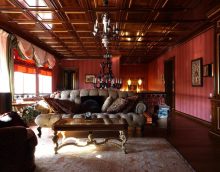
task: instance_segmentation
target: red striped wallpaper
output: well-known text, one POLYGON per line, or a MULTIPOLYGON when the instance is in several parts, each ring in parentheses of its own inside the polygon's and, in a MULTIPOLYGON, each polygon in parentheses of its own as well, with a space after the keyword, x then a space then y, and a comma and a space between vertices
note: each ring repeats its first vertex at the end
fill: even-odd
POLYGON ((214 81, 213 77, 203 77, 203 87, 192 87, 191 82, 191 61, 198 58, 203 57, 203 64, 208 64, 214 62, 214 29, 212 28, 186 42, 171 49, 156 60, 155 60, 148 65, 148 90, 154 90, 163 91, 164 87, 162 83, 162 75, 164 72, 164 60, 175 57, 175 94, 176 92, 175 101, 175 109, 179 111, 199 118, 207 121, 211 121, 210 117, 211 113, 211 106, 209 98, 209 94, 214 92, 214 81))
MULTIPOLYGON (((61 62, 61 66, 64 67, 74 67, 78 69, 79 69, 79 88, 93 88, 93 84, 85 82, 85 75, 88 74, 94 74, 94 75, 98 74, 101 68, 100 69, 100 64, 104 59, 95 59, 93 60, 62 60, 61 62)), ((114 77, 119 77, 120 67, 120 57, 113 57, 112 60, 112 66, 113 74, 116 76, 114 77)))

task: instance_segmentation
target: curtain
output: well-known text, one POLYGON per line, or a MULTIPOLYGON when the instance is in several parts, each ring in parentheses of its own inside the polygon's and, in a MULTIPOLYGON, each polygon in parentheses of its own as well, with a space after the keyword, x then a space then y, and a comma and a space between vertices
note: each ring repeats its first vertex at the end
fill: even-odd
POLYGON ((47 60, 46 56, 47 54, 47 52, 36 46, 32 46, 34 47, 34 58, 36 63, 38 67, 42 67, 46 64, 47 60))
POLYGON ((34 50, 32 44, 25 40, 17 36, 17 43, 19 54, 24 59, 33 59, 34 54, 34 50))
POLYGON ((19 54, 20 57, 24 59, 34 59, 38 67, 42 67, 46 65, 47 64, 49 64, 49 67, 52 68, 54 67, 56 61, 53 55, 52 55, 40 48, 23 39, 18 36, 16 36, 17 40, 17 47, 19 54))
POLYGON ((10 81, 9 70, 8 65, 9 67, 7 53, 8 39, 7 41, 8 37, 8 33, 4 31, 1 28, 0 31, 0 92, 10 92, 10 81))
POLYGON ((41 69, 38 71, 38 74, 48 76, 52 76, 52 71, 41 69))
POLYGON ((15 64, 14 66, 14 70, 15 72, 19 72, 31 74, 36 74, 36 69, 32 67, 25 66, 23 65, 15 64))
POLYGON ((49 63, 49 68, 53 68, 54 67, 56 62, 54 56, 48 53, 47 55, 48 65, 49 63))
POLYGON ((16 37, 14 35, 10 34, 8 37, 8 41, 7 54, 9 74, 10 90, 13 98, 14 94, 14 62, 13 53, 13 49, 16 45, 16 37))

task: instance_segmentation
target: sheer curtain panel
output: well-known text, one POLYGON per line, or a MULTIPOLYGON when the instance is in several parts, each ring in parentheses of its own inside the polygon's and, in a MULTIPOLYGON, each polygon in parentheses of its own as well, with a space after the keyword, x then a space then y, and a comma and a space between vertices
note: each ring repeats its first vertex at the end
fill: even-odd
POLYGON ((8 33, 1 29, 0 30, 0 92, 10 92, 10 80, 9 73, 7 52, 7 47, 8 43, 7 41, 8 33))

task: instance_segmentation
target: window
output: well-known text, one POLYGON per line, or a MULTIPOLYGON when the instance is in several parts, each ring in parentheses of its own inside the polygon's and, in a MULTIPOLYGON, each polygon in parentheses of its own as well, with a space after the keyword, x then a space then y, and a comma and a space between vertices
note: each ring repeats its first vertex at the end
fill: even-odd
POLYGON ((52 93, 52 73, 50 70, 46 69, 41 69, 37 70, 36 67, 31 67, 23 65, 17 64, 15 64, 14 67, 14 91, 15 95, 25 97, 32 97, 33 95, 37 95, 37 92, 39 92, 39 95, 43 95, 47 94, 52 93), (38 80, 36 79, 38 76, 38 80))
POLYGON ((39 92, 41 96, 41 94, 52 93, 52 75, 51 71, 41 70, 39 72, 38 78, 39 76, 39 92))
POLYGON ((31 67, 27 67, 19 65, 15 65, 14 80, 14 90, 15 94, 30 94, 35 95, 36 93, 36 71, 35 69, 31 67))
POLYGON ((19 72, 15 72, 14 75, 14 82, 15 94, 35 94, 36 92, 36 74, 31 74, 19 72))

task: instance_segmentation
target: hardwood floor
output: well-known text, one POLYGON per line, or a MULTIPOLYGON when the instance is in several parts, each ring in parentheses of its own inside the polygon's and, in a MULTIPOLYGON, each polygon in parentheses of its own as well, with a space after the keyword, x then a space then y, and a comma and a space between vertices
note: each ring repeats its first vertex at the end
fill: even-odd
POLYGON ((201 172, 220 172, 220 138, 217 140, 210 137, 209 131, 209 127, 201 123, 195 121, 184 116, 177 114, 177 112, 172 112, 174 113, 171 113, 170 123, 168 132, 167 139, 183 156, 191 165, 196 171, 201 172))

